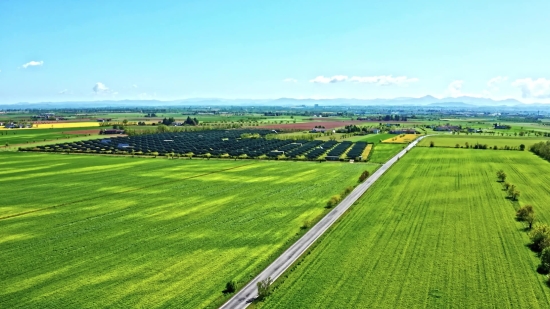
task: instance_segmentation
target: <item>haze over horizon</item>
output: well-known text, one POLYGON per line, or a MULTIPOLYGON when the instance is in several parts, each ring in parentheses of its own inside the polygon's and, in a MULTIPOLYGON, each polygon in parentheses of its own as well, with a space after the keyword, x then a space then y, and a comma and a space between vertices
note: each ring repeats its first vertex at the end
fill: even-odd
POLYGON ((0 3, 0 104, 23 102, 51 102, 141 99, 171 100, 191 98, 262 99, 291 98, 352 98, 363 99, 434 96, 438 98, 480 97, 498 100, 510 98, 526 103, 550 103, 550 42, 545 39, 546 29, 550 29, 550 2, 539 0, 505 2, 491 0, 480 2, 471 0, 454 3, 423 0, 415 2, 370 3, 363 1, 316 2, 312 1, 279 1, 271 3, 259 3, 251 1, 177 1, 139 2, 82 1, 76 2, 30 0, 0 3))

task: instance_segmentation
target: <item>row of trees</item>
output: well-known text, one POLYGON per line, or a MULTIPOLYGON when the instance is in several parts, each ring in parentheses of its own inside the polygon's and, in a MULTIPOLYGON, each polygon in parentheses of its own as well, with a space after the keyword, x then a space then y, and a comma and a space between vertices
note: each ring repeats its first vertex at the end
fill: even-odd
MULTIPOLYGON (((534 223, 536 218, 534 209, 532 205, 524 205, 517 210, 515 217, 517 221, 527 223, 526 230, 530 231, 529 236, 531 241, 530 248, 539 254, 540 260, 540 264, 537 270, 542 273, 546 273, 550 272, 550 227, 546 224, 539 224, 533 228, 534 223)), ((517 191, 515 186, 505 182, 507 175, 502 169, 497 172, 497 177, 499 181, 504 183, 504 187, 508 193, 509 199, 516 200, 519 196, 519 191, 517 191)), ((550 276, 549 281, 550 283, 550 276)))
POLYGON ((550 227, 546 224, 538 224, 529 234, 531 241, 531 249, 539 254, 541 262, 539 266, 538 271, 542 273, 546 273, 550 272, 550 227))
POLYGON ((139 130, 131 129, 126 129, 125 133, 130 136, 145 135, 159 133, 175 132, 173 133, 183 132, 206 131, 210 130, 231 129, 235 129, 243 127, 239 124, 232 124, 222 125, 214 127, 210 126, 168 126, 161 124, 154 127, 156 128, 138 129, 139 130))
POLYGON ((464 147, 457 143, 454 148, 461 148, 478 149, 482 149, 503 150, 517 150, 524 151, 525 149, 525 145, 523 144, 518 145, 520 146, 507 146, 507 145, 499 147, 496 144, 492 147, 486 144, 480 144, 478 143, 474 144, 470 144, 466 141, 464 147))
POLYGON ((518 200, 520 196, 520 192, 515 185, 506 182, 507 175, 503 170, 499 170, 496 174, 499 182, 503 183, 504 190, 507 192, 509 198, 513 201, 517 201, 518 200))

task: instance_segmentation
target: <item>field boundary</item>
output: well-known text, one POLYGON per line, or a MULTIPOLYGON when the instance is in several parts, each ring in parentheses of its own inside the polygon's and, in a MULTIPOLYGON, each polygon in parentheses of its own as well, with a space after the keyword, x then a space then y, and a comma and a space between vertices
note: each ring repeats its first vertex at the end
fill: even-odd
POLYGON ((0 217, 0 220, 3 220, 21 216, 46 210, 64 206, 66 206, 82 202, 89 201, 110 196, 126 193, 149 188, 154 186, 163 185, 176 182, 197 178, 210 175, 215 174, 248 166, 256 164, 254 161, 253 163, 241 165, 234 167, 229 168, 201 174, 179 179, 175 179, 163 182, 161 182, 127 190, 119 192, 100 195, 95 196, 90 198, 83 199, 46 207, 32 210, 15 214, 0 217))
POLYGON ((316 241, 320 237, 365 193, 388 169, 419 142, 426 136, 423 136, 413 142, 389 160, 384 164, 364 182, 359 185, 331 211, 324 217, 295 243, 291 246, 280 256, 263 271, 220 307, 220 309, 240 309, 248 307, 254 300, 257 296, 256 284, 270 277, 274 282, 303 255, 316 241))

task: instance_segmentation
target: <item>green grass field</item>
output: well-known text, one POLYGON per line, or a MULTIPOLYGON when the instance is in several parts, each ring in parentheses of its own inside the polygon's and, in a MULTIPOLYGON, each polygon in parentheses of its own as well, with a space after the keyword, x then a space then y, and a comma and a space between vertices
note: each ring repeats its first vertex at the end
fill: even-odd
POLYGON ((100 138, 104 135, 95 134, 89 135, 80 135, 72 134, 67 138, 60 138, 55 140, 55 142, 49 141, 42 141, 33 143, 17 144, 11 144, 7 147, 4 145, 0 145, 0 152, 10 151, 11 152, 19 151, 19 148, 22 147, 24 148, 32 146, 38 146, 51 145, 57 143, 67 143, 80 141, 100 138))
POLYGON ((497 151, 493 152, 434 148, 417 148, 412 150, 390 169, 321 240, 293 271, 286 274, 272 295, 259 307, 266 308, 550 308, 550 289, 546 283, 546 276, 537 273, 538 257, 526 247, 529 240, 523 224, 513 219, 518 205, 533 204, 539 222, 550 223, 550 164, 528 152, 512 151, 497 151), (500 169, 506 171, 509 182, 515 184, 522 193, 519 203, 507 200, 501 184, 496 181, 495 172, 500 169))
POLYGON ((98 130, 102 128, 98 127, 83 127, 81 128, 63 128, 41 129, 22 129, 4 130, 0 130, 0 145, 4 145, 7 143, 11 145, 14 144, 20 144, 46 141, 50 141, 70 137, 77 137, 73 134, 64 134, 63 132, 75 131, 82 130, 98 130))
MULTIPOLYGON (((531 130, 541 132, 550 132, 550 126, 545 126, 541 123, 527 123, 513 122, 501 121, 494 119, 472 118, 468 119, 445 119, 426 121, 421 121, 422 124, 437 125, 443 125, 447 124, 456 125, 460 125, 463 127, 469 127, 478 129, 489 130, 494 130, 493 128, 494 123, 499 123, 509 125, 512 127, 507 130, 495 130, 498 132, 509 134, 531 131, 531 130)), ((437 134, 439 132, 433 132, 437 134)), ((431 131, 428 132, 432 133, 431 131)))
POLYGON ((474 134, 475 135, 454 135, 446 134, 448 135, 426 137, 421 141, 419 142, 419 146, 429 146, 432 141, 434 142, 434 146, 439 147, 456 147, 456 143, 464 147, 466 142, 470 145, 474 145, 477 143, 482 144, 486 144, 490 147, 498 146, 500 148, 506 146, 510 146, 519 147, 520 144, 524 144, 527 148, 536 143, 543 141, 549 141, 550 138, 538 137, 528 137, 486 136, 474 134))
POLYGON ((201 308, 220 304, 225 283, 234 279, 242 286, 301 235, 304 221, 317 219, 327 211, 323 206, 330 197, 357 183, 358 176, 365 169, 374 170, 374 165, 330 163, 209 160, 179 160, 121 157, 12 153, 0 153, 0 185, 1 189, 0 218, 0 308, 53 308, 158 307, 201 308))
POLYGON ((406 146, 402 144, 388 144, 380 143, 375 145, 369 158, 369 162, 376 163, 385 163, 394 156, 406 146))

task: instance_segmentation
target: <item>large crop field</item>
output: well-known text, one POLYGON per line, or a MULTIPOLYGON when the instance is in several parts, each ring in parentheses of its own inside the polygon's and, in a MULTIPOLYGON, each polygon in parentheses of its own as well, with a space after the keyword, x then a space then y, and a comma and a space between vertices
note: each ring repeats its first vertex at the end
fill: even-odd
POLYGON ((523 224, 513 220, 518 204, 507 200, 501 184, 496 181, 495 171, 502 169, 508 173, 508 181, 516 185, 522 193, 519 204, 532 204, 540 222, 550 223, 550 164, 528 152, 512 151, 488 151, 427 148, 417 148, 412 150, 390 169, 324 237, 294 270, 290 272, 261 307, 266 308, 550 308, 550 289, 546 283, 546 276, 536 273, 539 260, 527 247, 529 240, 523 224))
POLYGON ((323 207, 330 196, 342 192, 346 186, 356 185, 359 174, 365 169, 374 170, 374 165, 356 164, 297 162, 281 162, 166 159, 13 153, 0 153, 0 184, 1 190, 0 219, 0 308, 51 308, 160 307, 199 308, 213 305, 223 301, 221 292, 228 280, 236 280, 241 286, 297 238, 305 221, 316 219, 326 211, 323 207))
MULTIPOLYGON (((71 137, 75 137, 75 135, 69 132, 78 130, 97 129, 97 128, 83 127, 85 128, 64 128, 42 129, 18 129, 0 130, 0 145, 10 144, 9 145, 15 144, 32 143, 36 142, 49 141, 71 137)), ((81 135, 87 135, 86 133, 81 135)))
POLYGON ((454 135, 446 134, 448 135, 430 136, 419 142, 419 146, 429 146, 432 141, 434 142, 434 146, 439 147, 456 147, 456 143, 460 146, 464 147, 467 142, 470 145, 474 145, 477 143, 482 144, 486 144, 490 147, 496 146, 500 148, 507 146, 514 147, 519 147, 520 144, 524 144, 527 148, 536 143, 550 140, 550 138, 538 137, 526 137, 486 136, 474 134, 475 135, 454 135))

